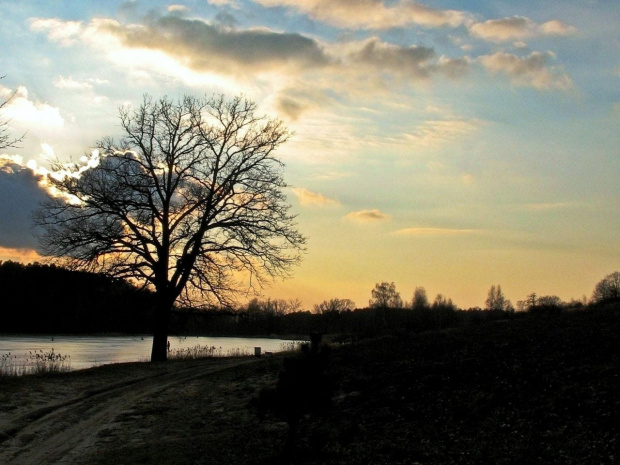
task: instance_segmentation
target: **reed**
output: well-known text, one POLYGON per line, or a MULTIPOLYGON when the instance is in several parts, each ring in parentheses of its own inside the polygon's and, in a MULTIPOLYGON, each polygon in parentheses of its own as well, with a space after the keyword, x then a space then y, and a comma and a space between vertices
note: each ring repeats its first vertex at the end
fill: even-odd
POLYGON ((71 371, 71 363, 70 356, 57 353, 53 350, 46 352, 42 350, 27 353, 22 356, 9 353, 0 356, 0 376, 17 376, 61 373, 71 371))
POLYGON ((249 349, 245 348, 240 348, 228 349, 225 353, 222 347, 198 345, 197 346, 170 350, 168 357, 169 360, 191 360, 204 358, 221 357, 242 357, 251 355, 249 349))
POLYGON ((299 351, 301 347, 304 343, 304 341, 288 341, 280 343, 280 348, 282 352, 292 352, 299 351))

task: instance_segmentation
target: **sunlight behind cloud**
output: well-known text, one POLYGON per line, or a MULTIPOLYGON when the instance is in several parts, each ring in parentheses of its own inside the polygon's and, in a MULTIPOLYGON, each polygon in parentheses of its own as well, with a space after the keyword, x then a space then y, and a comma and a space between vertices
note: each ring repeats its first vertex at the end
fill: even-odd
MULTIPOLYGON (((28 94, 28 90, 23 86, 19 86, 14 97, 2 108, 3 116, 20 123, 27 127, 37 126, 48 127, 61 127, 64 123, 64 119, 60 113, 60 109, 52 106, 46 103, 30 100, 28 94)), ((5 99, 9 98, 14 93, 9 89, 0 85, 0 98, 5 99)))
POLYGON ((29 263, 40 262, 45 259, 40 255, 33 249, 29 248, 13 248, 0 246, 0 261, 6 261, 10 260, 22 263, 29 263))

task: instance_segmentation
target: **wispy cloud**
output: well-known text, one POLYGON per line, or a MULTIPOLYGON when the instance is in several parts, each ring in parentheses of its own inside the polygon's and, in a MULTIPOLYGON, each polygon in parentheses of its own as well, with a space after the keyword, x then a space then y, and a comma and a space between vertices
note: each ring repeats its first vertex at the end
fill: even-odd
POLYGON ((420 227, 412 227, 398 230, 393 233, 393 235, 402 236, 453 236, 470 235, 479 233, 479 230, 471 229, 458 229, 442 228, 420 227))
POLYGON ((571 204, 562 202, 555 203, 531 203, 523 205, 519 208, 526 211, 539 212, 545 212, 558 210, 565 209, 571 207, 571 204))
POLYGON ((305 206, 317 206, 321 207, 326 206, 334 206, 339 205, 339 202, 333 199, 327 197, 319 193, 313 192, 304 188, 291 188, 292 192, 296 195, 299 201, 300 205, 305 206))
POLYGON ((415 25, 427 27, 457 27, 471 21, 471 16, 464 11, 435 9, 411 0, 404 0, 388 5, 384 1, 376 0, 355 0, 343 1, 321 0, 255 0, 260 4, 267 7, 283 6, 293 8, 316 20, 324 22, 337 27, 351 29, 387 29, 415 25))
POLYGON ((550 61, 555 59, 555 55, 550 52, 545 53, 537 52, 532 52, 529 56, 523 57, 504 52, 497 52, 491 55, 485 55, 478 58, 479 62, 492 73, 501 73, 507 75, 515 85, 533 87, 540 90, 555 89, 567 91, 573 88, 573 82, 569 75, 559 68, 554 66, 550 65, 550 61))
POLYGON ((482 122, 475 120, 430 120, 423 123, 411 132, 405 134, 406 139, 422 147, 435 147, 446 141, 457 139, 475 131, 481 126, 482 122))
POLYGON ((355 222, 364 223, 373 223, 387 221, 391 219, 391 216, 376 209, 368 209, 364 210, 356 211, 350 213, 345 216, 345 219, 355 222))
POLYGON ((577 31, 575 27, 556 20, 549 21, 542 24, 538 24, 526 17, 518 16, 500 19, 493 19, 471 25, 470 32, 473 36, 492 42, 501 42, 517 40, 522 40, 542 36, 564 36, 573 34, 577 31))
POLYGON ((74 79, 70 76, 68 77, 58 76, 53 80, 53 85, 58 88, 63 89, 73 90, 80 91, 92 90, 93 86, 92 83, 85 81, 78 81, 74 79))

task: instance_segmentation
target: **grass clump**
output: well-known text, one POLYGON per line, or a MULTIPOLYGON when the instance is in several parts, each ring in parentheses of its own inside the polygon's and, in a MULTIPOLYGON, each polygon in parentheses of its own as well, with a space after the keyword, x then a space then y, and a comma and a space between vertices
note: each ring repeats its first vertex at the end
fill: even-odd
POLYGON ((240 348, 228 349, 225 353, 222 347, 199 345, 194 345, 196 346, 169 350, 168 359, 171 360, 191 360, 216 357, 242 357, 251 355, 249 349, 245 348, 240 348))
POLYGON ((280 344, 280 348, 282 352, 295 352, 301 350, 302 345, 304 344, 304 341, 285 341, 280 344))
POLYGON ((71 371, 71 363, 70 356, 57 353, 53 349, 47 352, 41 350, 27 353, 23 356, 19 356, 11 353, 3 354, 0 358, 0 376, 15 376, 34 375, 60 373, 71 371))

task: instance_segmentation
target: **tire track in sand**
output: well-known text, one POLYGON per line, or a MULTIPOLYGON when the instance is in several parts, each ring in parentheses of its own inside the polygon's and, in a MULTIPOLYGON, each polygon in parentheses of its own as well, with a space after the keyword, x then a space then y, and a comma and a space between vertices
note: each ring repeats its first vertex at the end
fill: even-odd
POLYGON ((230 368, 253 362, 257 359, 230 359, 226 360, 198 362, 171 370, 163 369, 161 373, 131 379, 90 390, 66 400, 32 410, 13 420, 10 428, 0 433, 0 463, 15 465, 75 464, 85 452, 95 446, 100 432, 113 426, 118 416, 131 410, 137 403, 166 390, 181 386, 191 380, 211 375, 230 368))

